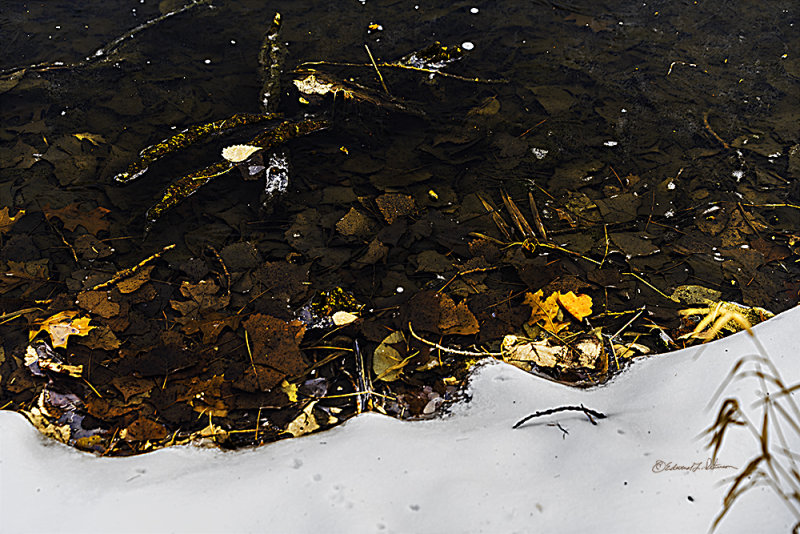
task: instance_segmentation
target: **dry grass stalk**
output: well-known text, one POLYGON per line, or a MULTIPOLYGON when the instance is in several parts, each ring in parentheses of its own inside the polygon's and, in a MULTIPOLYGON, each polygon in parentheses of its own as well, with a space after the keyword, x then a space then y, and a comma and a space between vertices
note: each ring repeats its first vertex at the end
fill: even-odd
MULTIPOLYGON (((722 392, 733 382, 755 378, 758 382, 759 398, 754 407, 761 410, 759 419, 753 420, 742 409, 738 398, 730 397, 723 400, 715 421, 705 432, 710 438, 706 448, 713 449, 712 460, 715 461, 726 437, 739 427, 748 429, 758 444, 758 453, 732 479, 732 483, 724 497, 722 509, 713 522, 712 531, 716 528, 738 499, 749 490, 760 485, 770 487, 786 504, 798 520, 794 527, 796 533, 800 527, 800 454, 790 448, 800 440, 800 409, 792 394, 800 389, 800 384, 787 385, 761 343, 754 337, 759 354, 745 356, 737 361, 712 399, 713 404, 720 398, 722 392)), ((712 333, 721 319, 726 319, 724 314, 712 328, 712 333)))

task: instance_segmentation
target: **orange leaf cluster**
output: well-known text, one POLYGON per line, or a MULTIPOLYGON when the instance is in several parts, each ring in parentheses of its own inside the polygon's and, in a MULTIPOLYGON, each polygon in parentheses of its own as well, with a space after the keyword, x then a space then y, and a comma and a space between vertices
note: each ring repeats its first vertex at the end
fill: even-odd
POLYGON ((526 293, 524 303, 532 308, 531 316, 527 322, 529 326, 538 325, 548 332, 557 333, 567 327, 571 321, 570 317, 578 321, 592 314, 592 300, 590 296, 582 294, 578 295, 571 291, 566 293, 554 292, 545 299, 542 289, 534 293, 526 293))

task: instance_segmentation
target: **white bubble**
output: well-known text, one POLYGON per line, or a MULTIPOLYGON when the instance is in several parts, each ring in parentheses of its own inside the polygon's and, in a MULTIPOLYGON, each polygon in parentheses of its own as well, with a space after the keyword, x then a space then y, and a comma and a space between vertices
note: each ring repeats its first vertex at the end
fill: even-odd
POLYGON ((399 286, 396 288, 396 292, 398 293, 402 293, 404 290, 405 289, 401 286, 399 286))
POLYGON ((210 64, 211 62, 211 60, 209 59, 205 59, 204 62, 206 64, 210 64))
POLYGON ((544 158, 548 154, 548 150, 535 147, 531 149, 531 151, 536 158, 540 160, 544 158))
POLYGON ((470 9, 470 13, 475 14, 479 13, 479 9, 476 7, 474 7, 470 9))
POLYGON ((462 42, 461 47, 465 50, 471 50, 474 48, 474 44, 471 42, 467 41, 463 43, 462 42))

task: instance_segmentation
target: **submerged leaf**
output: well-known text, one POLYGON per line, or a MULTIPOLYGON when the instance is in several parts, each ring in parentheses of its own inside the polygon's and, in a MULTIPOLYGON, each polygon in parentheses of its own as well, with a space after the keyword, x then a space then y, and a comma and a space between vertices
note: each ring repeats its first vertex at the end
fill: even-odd
POLYGON ((540 290, 535 293, 526 293, 524 303, 532 307, 531 316, 527 322, 528 325, 534 325, 538 323, 546 330, 553 333, 556 333, 566 327, 568 323, 559 319, 560 309, 558 302, 558 294, 554 293, 545 299, 543 299, 543 291, 540 290))
POLYGON ((48 333, 52 339, 54 348, 59 347, 66 348, 69 335, 85 336, 95 327, 89 325, 90 319, 89 317, 80 318, 76 317, 80 312, 72 311, 64 311, 56 314, 46 319, 29 330, 29 340, 33 340, 40 332, 44 331, 48 333))
POLYGON ((391 345, 403 342, 404 338, 402 332, 396 331, 385 338, 374 351, 373 360, 373 371, 379 380, 390 382, 396 380, 400 375, 407 360, 403 358, 398 350, 391 345))
POLYGON ((61 220, 67 230, 74 231, 78 226, 82 226, 91 234, 97 235, 100 230, 108 230, 110 223, 102 218, 111 211, 109 209, 99 206, 93 209, 89 210, 82 208, 79 202, 76 202, 59 209, 53 209, 46 205, 43 209, 44 214, 48 220, 55 217, 61 220))
POLYGON ((591 315, 592 311, 592 298, 588 295, 576 295, 571 291, 564 293, 557 293, 558 297, 558 301, 564 309, 572 315, 576 320, 580 321, 584 318, 591 315))
POLYGON ((297 417, 286 427, 286 432, 290 433, 294 438, 314 431, 320 428, 313 412, 314 407, 318 401, 314 400, 309 403, 297 417))
POLYGON ((9 207, 3 207, 0 211, 0 235, 7 233, 11 228, 16 221, 25 214, 25 210, 19 210, 15 216, 11 217, 9 214, 9 207))

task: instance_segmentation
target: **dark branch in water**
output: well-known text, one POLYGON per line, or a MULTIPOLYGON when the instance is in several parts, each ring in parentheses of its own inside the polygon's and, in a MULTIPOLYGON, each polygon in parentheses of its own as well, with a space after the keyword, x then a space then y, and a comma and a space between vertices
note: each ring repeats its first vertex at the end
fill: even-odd
POLYGON ((191 2, 176 10, 166 13, 137 26, 98 49, 90 56, 87 57, 82 61, 67 63, 57 61, 51 62, 44 62, 30 65, 13 67, 8 69, 0 70, 0 77, 4 78, 19 73, 23 75, 26 70, 41 72, 58 69, 66 69, 77 68, 89 65, 97 61, 107 61, 111 55, 115 53, 124 42, 142 31, 151 27, 175 15, 180 14, 198 6, 203 5, 210 4, 211 0, 192 0, 191 2))

